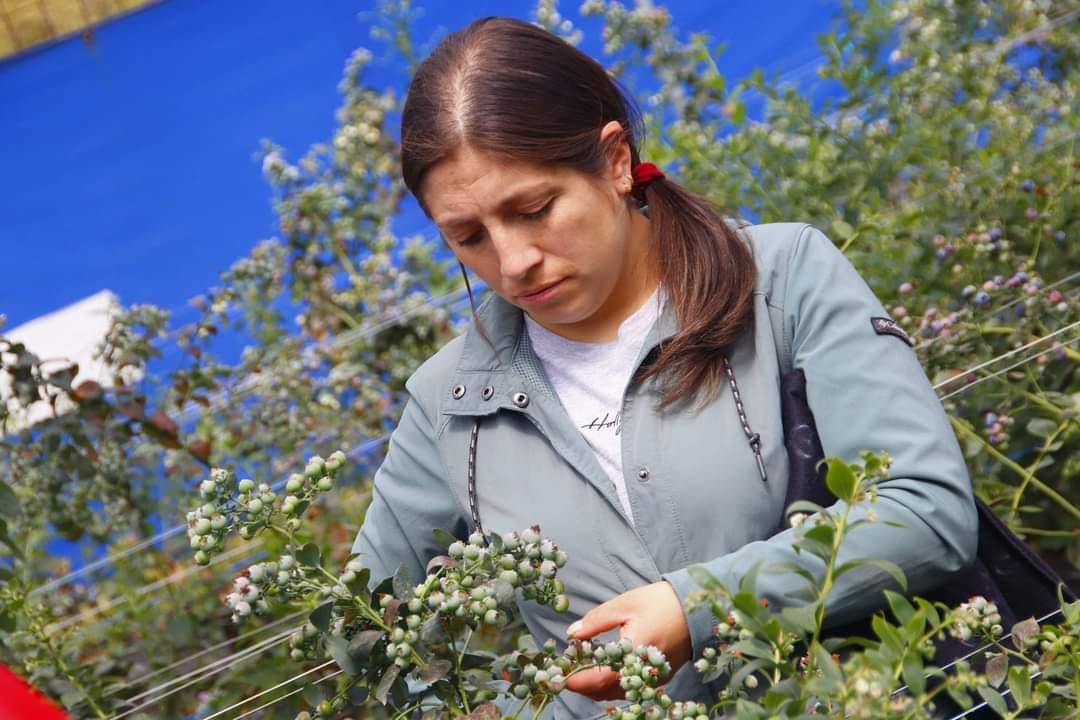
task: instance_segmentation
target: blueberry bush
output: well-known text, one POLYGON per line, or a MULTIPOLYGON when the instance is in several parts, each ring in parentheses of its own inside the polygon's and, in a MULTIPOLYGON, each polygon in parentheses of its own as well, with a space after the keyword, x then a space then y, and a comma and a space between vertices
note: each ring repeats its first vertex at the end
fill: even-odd
MULTIPOLYGON (((0 659, 65 706, 74 717, 234 717, 275 700, 261 715, 289 714, 379 690, 368 674, 343 695, 327 694, 319 659, 329 643, 340 660, 342 641, 303 625, 325 588, 335 623, 351 602, 366 602, 392 633, 379 601, 332 590, 350 570, 348 551, 369 499, 371 476, 402 406, 404 381, 423 359, 460 331, 469 316, 460 279, 434 234, 399 230, 417 211, 398 180, 396 124, 403 86, 429 39, 414 37, 412 4, 386 1, 369 45, 346 62, 334 134, 299 158, 267 141, 259 154, 280 221, 277 236, 258 242, 180 317, 150 305, 125 308, 99 350, 113 372, 109 384, 75 383, 72 363, 40 357, 0 333, 0 427, 0 659), (218 476, 212 467, 250 478, 284 479, 205 499, 190 520, 191 493, 218 476), (79 574, 50 550, 58 540, 79 544, 86 556, 79 574), (277 584, 282 556, 326 571, 277 584), (338 470, 288 477, 317 453, 338 470), (246 569, 249 583, 222 602, 223 579, 246 569), (400 70, 397 82, 375 86, 370 65, 400 70), (250 580, 250 568, 265 564, 261 583, 250 580)), ((835 30, 822 37, 813 75, 723 76, 723 51, 702 34, 682 32, 659 4, 588 0, 576 8, 540 0, 531 19, 599 57, 639 100, 646 119, 645 157, 730 211, 755 221, 799 220, 821 227, 842 248, 909 334, 961 440, 977 494, 1073 584, 1080 564, 1080 432, 1077 159, 1080 2, 1073 0, 903 0, 838 3, 835 30)), ((874 651, 832 659, 831 649, 781 609, 752 605, 753 585, 720 590, 703 577, 703 601, 717 613, 720 642, 705 671, 727 673, 735 690, 718 708, 664 708, 650 670, 638 689, 643 712, 784 714, 813 695, 830 713, 877 714, 901 682, 913 689, 894 712, 917 718, 920 698, 964 693, 981 701, 1005 689, 1048 716, 1076 694, 1076 610, 1068 608, 1047 626, 994 629, 993 611, 974 600, 960 611, 889 597, 890 631, 874 651), (1008 664, 952 669, 950 682, 916 679, 929 663, 914 638, 951 630, 985 635, 1008 664), (750 653, 759 641, 781 655, 736 677, 750 653), (1043 673, 1029 683, 1017 669, 1029 664, 1043 673)), ((507 667, 509 696, 538 704, 551 695, 561 652, 529 645, 499 584, 493 624, 469 614, 446 632, 502 662, 520 651, 529 662, 507 667), (518 682, 530 663, 542 681, 518 682)), ((473 714, 490 703, 486 690, 453 667, 431 685, 440 703, 473 714)), ((445 658, 408 640, 406 679, 445 658)), ((600 659, 655 668, 647 652, 605 650, 600 659)), ((396 708, 419 691, 394 679, 386 689, 396 708)), ((440 581, 458 570, 449 564, 436 569, 440 581)))

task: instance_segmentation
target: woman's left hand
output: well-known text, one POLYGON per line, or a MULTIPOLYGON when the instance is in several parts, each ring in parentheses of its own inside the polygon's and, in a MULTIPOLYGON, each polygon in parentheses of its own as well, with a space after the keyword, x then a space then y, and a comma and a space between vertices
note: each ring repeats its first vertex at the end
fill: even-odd
MULTIPOLYGON (((672 674, 691 658, 692 646, 689 631, 679 599, 671 585, 665 581, 660 581, 624 593, 592 609, 568 629, 568 634, 579 639, 588 639, 598 634, 616 627, 620 627, 620 637, 630 639, 635 645, 653 645, 664 653, 672 668, 672 674)), ((567 679, 566 688, 598 700, 612 700, 622 698, 624 693, 620 686, 618 673, 609 669, 592 669, 576 673, 567 679)))

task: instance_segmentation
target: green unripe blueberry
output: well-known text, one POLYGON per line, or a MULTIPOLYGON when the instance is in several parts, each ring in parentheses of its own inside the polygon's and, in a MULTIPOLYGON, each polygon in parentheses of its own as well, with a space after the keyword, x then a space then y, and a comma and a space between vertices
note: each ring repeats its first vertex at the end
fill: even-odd
POLYGON ((263 503, 261 499, 255 498, 248 502, 247 506, 247 510, 253 513, 258 513, 262 511, 263 507, 263 503))
POLYGON ((404 641, 410 645, 414 645, 419 639, 419 634, 414 630, 409 630, 405 632, 404 641))
POLYGON ((238 484, 238 490, 243 493, 249 493, 255 489, 255 483, 250 479, 242 479, 238 484))
POLYGON ((537 684, 546 683, 550 678, 550 674, 545 670, 537 670, 532 680, 537 684))
POLYGON ((471 560, 475 560, 480 557, 481 551, 479 547, 473 544, 468 544, 470 545, 465 546, 463 552, 465 559, 471 560))
POLYGON ((513 569, 517 562, 513 555, 507 554, 499 556, 498 563, 498 567, 506 570, 513 569))
POLYGON ((421 617, 415 614, 412 614, 406 617, 406 624, 410 629, 414 629, 419 627, 422 623, 421 617))
POLYGON ((200 485, 200 494, 205 498, 209 498, 213 496, 217 489, 217 485, 215 481, 211 480, 205 480, 200 485))
POLYGON ((239 532, 240 535, 243 539, 248 540, 252 539, 255 535, 255 531, 252 527, 248 526, 242 526, 239 532))
POLYGON ((484 623, 491 625, 501 625, 501 613, 495 609, 488 609, 484 615, 484 623))
POLYGON ((528 680, 532 680, 537 673, 539 669, 536 665, 530 663, 525 666, 522 670, 522 677, 528 680))
POLYGON ((227 518, 223 515, 219 514, 215 514, 210 520, 212 528, 215 530, 221 530, 225 528, 227 524, 227 518))
POLYGON ((328 701, 324 700, 318 704, 317 709, 317 714, 323 717, 329 717, 333 713, 333 709, 332 704, 328 701))
POLYGON ((282 555, 278 562, 279 568, 284 571, 291 570, 296 564, 296 560, 294 556, 290 555, 282 555))
POLYGON ((305 653, 302 649, 298 648, 294 648, 290 653, 290 657, 295 661, 303 661, 305 658, 305 653))
POLYGON ((464 556, 465 544, 459 541, 455 541, 449 546, 448 551, 449 556, 456 559, 460 559, 464 556))
POLYGON ((340 450, 337 450, 328 457, 326 461, 327 468, 332 472, 336 472, 342 468, 347 460, 345 453, 340 450))
POLYGON ((423 606, 423 602, 418 598, 414 597, 409 600, 407 605, 409 612, 416 613, 420 612, 423 606))
POLYGON ((303 635, 307 638, 313 638, 317 636, 319 632, 318 628, 310 622, 306 622, 302 630, 303 635))
POLYGON ((321 457, 316 455, 311 458, 306 465, 304 473, 306 477, 313 479, 320 477, 325 474, 325 461, 321 457))
POLYGON ((381 609, 386 609, 390 604, 393 599, 391 595, 387 594, 382 594, 379 599, 379 605, 381 609))
POLYGON ((556 564, 550 560, 544 560, 541 564, 539 570, 541 576, 547 578, 552 578, 556 574, 557 568, 556 564))
POLYGON ((292 474, 287 481, 285 488, 288 493, 298 493, 304 488, 304 479, 302 475, 298 474, 292 474))
POLYGON ((195 562, 199 565, 205 566, 210 563, 210 558, 209 554, 202 550, 200 550, 195 553, 194 558, 195 562))
POLYGON ((290 518, 286 523, 287 530, 294 532, 299 529, 301 523, 298 518, 290 518))
POLYGON ((519 700, 523 700, 530 695, 530 689, 526 685, 520 684, 519 685, 515 685, 512 691, 514 696, 519 700))
POLYGON ((537 543, 540 539, 539 533, 533 528, 528 528, 521 533, 520 537, 522 542, 529 544, 537 543))
POLYGON ((403 628, 397 627, 393 629, 391 634, 391 638, 394 643, 400 643, 404 640, 405 632, 403 628))
POLYGON ((552 604, 552 608, 557 612, 561 613, 565 612, 569 609, 570 603, 568 596, 564 594, 561 594, 556 596, 552 604))
POLYGON ((513 570, 505 570, 500 573, 499 578, 514 587, 517 587, 519 583, 519 578, 518 573, 513 570))
POLYGON ((334 485, 334 480, 329 476, 324 476, 318 480, 317 485, 318 490, 322 492, 327 492, 333 489, 334 485))
POLYGON ((207 535, 211 529, 211 523, 209 519, 205 518, 201 518, 196 521, 193 530, 194 535, 202 536, 207 535))
POLYGON ((504 547, 509 550, 513 550, 519 547, 521 540, 519 535, 515 532, 511 532, 503 535, 502 538, 504 547))
POLYGON ((469 544, 474 546, 481 547, 485 544, 485 539, 483 534, 477 531, 475 531, 469 535, 468 540, 469 544))

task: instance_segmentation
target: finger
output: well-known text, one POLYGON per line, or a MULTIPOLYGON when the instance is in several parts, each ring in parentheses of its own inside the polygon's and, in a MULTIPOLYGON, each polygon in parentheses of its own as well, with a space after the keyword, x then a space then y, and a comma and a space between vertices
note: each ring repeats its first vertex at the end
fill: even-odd
POLYGON ((615 599, 602 604, 587 612, 583 617, 568 628, 568 635, 580 639, 588 639, 595 635, 620 626, 629 620, 628 616, 615 599))
POLYGON ((615 700, 624 697, 624 692, 619 683, 619 674, 609 668, 595 668, 574 673, 566 682, 566 688, 570 690, 587 696, 595 700, 615 700))

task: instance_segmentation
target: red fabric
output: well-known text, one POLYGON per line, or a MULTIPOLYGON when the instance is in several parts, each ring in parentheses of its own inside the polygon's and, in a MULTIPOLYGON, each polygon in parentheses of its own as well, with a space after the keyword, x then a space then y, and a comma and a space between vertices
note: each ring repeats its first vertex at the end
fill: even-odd
POLYGON ((642 162, 632 168, 632 174, 633 184, 635 188, 641 187, 642 188, 653 180, 658 178, 661 179, 666 178, 664 174, 655 164, 648 162, 642 162))
POLYGON ((642 162, 632 168, 632 179, 633 183, 631 193, 638 203, 643 206, 647 205, 647 201, 645 195, 645 187, 655 179, 661 179, 666 178, 664 174, 654 163, 642 162))
POLYGON ((68 720, 68 716, 43 695, 32 688, 5 666, 0 663, 0 720, 68 720))

